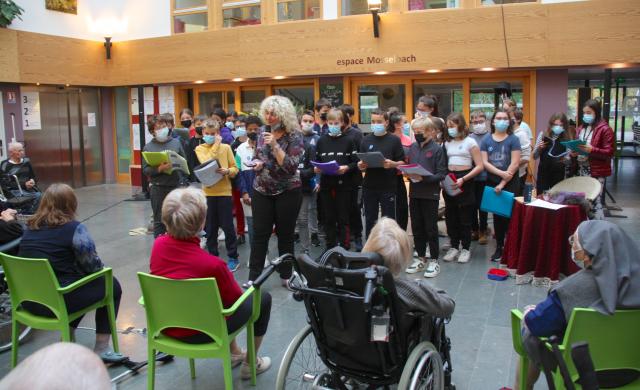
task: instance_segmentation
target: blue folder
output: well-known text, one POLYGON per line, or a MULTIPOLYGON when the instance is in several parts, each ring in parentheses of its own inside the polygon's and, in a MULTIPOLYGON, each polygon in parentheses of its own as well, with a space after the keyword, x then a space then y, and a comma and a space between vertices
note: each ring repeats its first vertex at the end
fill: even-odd
POLYGON ((496 194, 495 187, 485 186, 481 203, 480 209, 486 212, 495 214, 504 217, 509 218, 511 217, 514 200, 514 194, 503 190, 500 194, 496 194))

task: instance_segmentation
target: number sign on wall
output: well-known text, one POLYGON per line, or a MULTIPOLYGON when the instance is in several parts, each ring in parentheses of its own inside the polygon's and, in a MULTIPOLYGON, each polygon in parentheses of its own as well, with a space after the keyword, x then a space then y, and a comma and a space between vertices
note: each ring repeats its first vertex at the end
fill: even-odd
POLYGON ((22 106, 22 110, 23 130, 36 130, 41 129, 40 104, 39 97, 39 92, 23 92, 21 98, 22 106))

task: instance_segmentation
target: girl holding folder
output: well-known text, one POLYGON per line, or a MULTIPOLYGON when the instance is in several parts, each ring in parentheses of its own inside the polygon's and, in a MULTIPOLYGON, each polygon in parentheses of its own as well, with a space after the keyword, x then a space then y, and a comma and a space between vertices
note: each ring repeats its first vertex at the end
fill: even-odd
MULTIPOLYGON (((499 194, 503 190, 516 194, 519 186, 519 179, 517 174, 520 162, 521 150, 520 140, 513 133, 513 125, 507 112, 502 109, 498 109, 494 113, 490 123, 491 129, 491 137, 486 138, 481 145, 482 158, 484 166, 488 173, 487 186, 495 187, 495 192, 499 194)), ((510 219, 494 214, 494 227, 496 239, 496 251, 491 257, 492 261, 498 262, 501 260, 505 237, 510 219)))

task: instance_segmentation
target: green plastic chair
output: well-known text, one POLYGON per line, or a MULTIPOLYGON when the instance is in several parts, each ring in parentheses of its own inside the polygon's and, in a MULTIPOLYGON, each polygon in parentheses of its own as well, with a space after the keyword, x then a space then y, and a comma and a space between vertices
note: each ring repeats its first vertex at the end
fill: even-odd
POLYGON ((230 309, 224 309, 215 278, 210 278, 175 280, 138 272, 138 276, 142 292, 141 304, 145 306, 148 332, 148 390, 154 389, 155 365, 154 357, 157 351, 177 356, 189 358, 191 378, 195 378, 194 358, 213 358, 222 359, 224 374, 225 388, 229 390, 233 389, 233 384, 231 364, 230 343, 243 328, 247 328, 247 352, 251 369, 251 384, 255 386, 256 380, 254 333, 254 322, 258 319, 260 312, 260 289, 253 286, 246 290, 230 309), (163 330, 174 327, 192 329, 204 333, 214 340, 210 343, 200 344, 189 344, 163 334, 163 330), (233 314, 245 300, 253 296, 251 317, 245 325, 232 334, 228 334, 225 317, 233 314))
POLYGON ((12 345, 11 368, 15 367, 17 363, 18 351, 18 322, 36 329, 51 330, 60 330, 62 341, 73 342, 69 323, 83 315, 98 308, 106 306, 110 324, 114 351, 119 352, 113 295, 113 280, 111 268, 106 268, 85 277, 65 287, 61 288, 48 260, 40 259, 23 258, 0 253, 0 261, 4 269, 5 277, 9 287, 12 309, 12 345), (83 309, 73 313, 68 313, 64 299, 65 294, 75 290, 100 277, 104 277, 105 283, 105 298, 83 309), (43 317, 31 313, 21 307, 21 303, 27 301, 34 302, 46 306, 56 317, 43 317))
MULTIPOLYGON (((569 374, 577 390, 582 388, 576 381, 580 378, 571 358, 571 346, 578 342, 587 342, 596 371, 619 369, 631 369, 640 371, 640 333, 638 329, 640 322, 640 310, 618 310, 611 316, 604 315, 592 309, 576 308, 572 313, 562 343, 558 346, 566 363, 569 374)), ((521 356, 520 389, 526 389, 526 375, 529 362, 524 351, 521 336, 521 323, 523 319, 523 313, 516 309, 511 311, 513 344, 515 351, 521 356)), ((558 369, 553 374, 556 388, 564 388, 564 381, 558 369)), ((640 389, 640 380, 637 380, 619 389, 640 389)), ((550 343, 546 343, 547 347, 552 351, 550 343)))

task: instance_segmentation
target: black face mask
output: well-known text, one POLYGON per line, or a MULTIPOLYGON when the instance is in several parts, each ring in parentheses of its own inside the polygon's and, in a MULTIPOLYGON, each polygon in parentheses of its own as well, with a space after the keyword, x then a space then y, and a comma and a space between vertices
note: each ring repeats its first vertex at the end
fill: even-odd
POLYGON ((201 136, 202 135, 203 127, 204 126, 196 126, 195 129, 196 133, 201 136))
POLYGON ((326 113, 321 113, 320 115, 320 119, 323 121, 327 121, 327 113, 325 112, 326 113))
POLYGON ((184 128, 190 128, 192 123, 192 120, 183 120, 182 119, 181 124, 184 128))
POLYGON ((425 137, 424 134, 416 133, 415 136, 416 141, 420 144, 424 142, 425 141, 425 137))
POLYGON ((248 133, 247 135, 248 139, 252 141, 256 141, 258 137, 258 134, 253 132, 252 133, 248 133))

